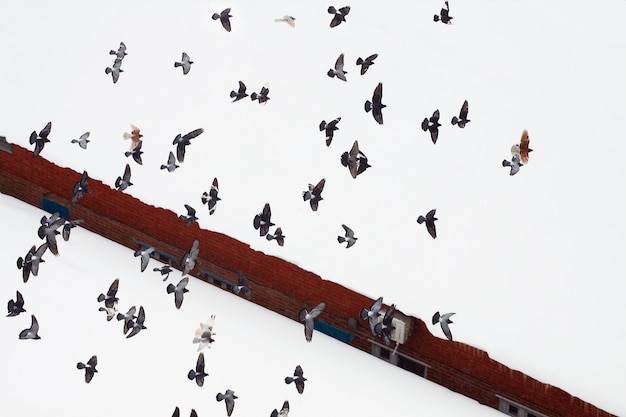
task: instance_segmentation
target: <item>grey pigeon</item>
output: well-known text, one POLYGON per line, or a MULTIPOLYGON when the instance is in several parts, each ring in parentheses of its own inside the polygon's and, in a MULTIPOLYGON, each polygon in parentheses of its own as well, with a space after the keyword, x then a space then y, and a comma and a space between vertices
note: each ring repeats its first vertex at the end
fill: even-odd
POLYGON ((121 68, 122 63, 122 59, 118 58, 116 58, 112 66, 111 67, 107 67, 105 68, 105 72, 106 74, 110 74, 112 75, 112 79, 114 84, 119 80, 120 73, 124 72, 121 68))
POLYGON ((274 21, 277 22, 283 22, 287 23, 290 27, 295 28, 295 22, 296 18, 292 16, 288 15, 285 15, 281 18, 275 18, 274 21))
POLYGON ((182 67, 183 73, 185 75, 189 73, 191 66, 194 62, 190 60, 190 58, 186 52, 182 52, 182 57, 180 62, 176 62, 174 63, 174 67, 182 67))
POLYGON ((133 325, 134 321, 137 317, 135 314, 136 312, 136 307, 132 306, 128 311, 126 314, 118 313, 116 317, 118 321, 120 321, 124 320, 123 331, 124 334, 127 334, 129 330, 133 325))
POLYGON ((173 271, 173 270, 169 264, 167 265, 165 265, 159 268, 153 268, 153 271, 156 272, 160 272, 161 276, 164 276, 163 281, 166 281, 169 277, 169 273, 173 271))
POLYGON ((51 122, 48 122, 44 128, 39 132, 39 134, 35 131, 32 132, 29 139, 29 143, 35 145, 33 153, 34 157, 38 156, 44 148, 46 143, 51 142, 48 138, 51 131, 51 122))
POLYGON ((314 211, 317 211, 319 202, 323 199, 321 194, 325 185, 325 180, 323 177, 316 185, 310 184, 308 186, 308 190, 303 192, 303 201, 309 201, 311 209, 314 211))
POLYGON ((259 231, 260 236, 265 236, 269 231, 269 227, 276 225, 271 222, 271 209, 269 203, 266 203, 263 208, 262 212, 256 215, 253 220, 253 225, 255 229, 259 231))
POLYGON ((449 6, 448 1, 445 1, 444 4, 440 12, 440 15, 434 15, 433 19, 435 23, 436 22, 440 21, 445 24, 452 24, 451 20, 454 18, 449 15, 449 6))
POLYGON ((360 312, 360 317, 363 321, 367 319, 372 333, 374 335, 376 335, 375 328, 376 324, 378 324, 378 319, 381 315, 380 310, 382 306, 383 301, 383 297, 379 297, 378 299, 374 301, 374 302, 369 309, 362 308, 360 312))
POLYGON ((140 249, 134 252, 134 256, 137 257, 141 257, 141 272, 144 272, 149 262, 152 253, 157 249, 151 246, 149 247, 144 249, 140 249))
POLYGON ((184 293, 190 292, 186 287, 189 281, 189 276, 181 279, 177 285, 175 286, 171 283, 167 286, 166 290, 167 294, 174 293, 175 299, 175 305, 177 309, 181 308, 184 296, 184 293))
POLYGON ((188 379, 193 381, 194 380, 199 387, 203 387, 205 377, 210 375, 205 372, 205 364, 204 353, 200 352, 197 359, 195 370, 193 369, 190 370, 187 375, 188 379))
POLYGON ((279 411, 276 409, 273 410, 270 416, 271 417, 288 417, 289 409, 289 403, 286 399, 283 404, 281 410, 279 411))
POLYGON ((142 165, 142 159, 141 155, 143 154, 142 147, 143 141, 140 140, 136 146, 130 151, 127 151, 123 154, 127 157, 132 155, 133 161, 134 159, 137 164, 142 165))
POLYGON ((375 89, 371 101, 367 100, 364 106, 366 113, 371 111, 374 118, 378 124, 383 124, 383 120, 382 109, 388 107, 382 103, 382 83, 379 83, 375 89))
POLYGON ((68 241, 70 237, 71 230, 75 227, 85 222, 84 221, 83 219, 75 219, 77 220, 70 221, 66 220, 63 226, 62 232, 62 236, 65 241, 68 241))
POLYGON ((217 202, 221 200, 218 196, 219 188, 218 182, 217 178, 214 178, 209 192, 203 192, 201 198, 202 204, 207 204, 210 216, 215 213, 216 207, 217 202))
POLYGON ((258 100, 259 105, 260 104, 264 104, 270 99, 268 95, 269 93, 269 89, 267 86, 263 86, 258 94, 254 91, 250 96, 251 100, 253 101, 258 100))
POLYGON ((337 9, 333 6, 329 6, 328 10, 327 8, 328 13, 334 15, 330 23, 330 27, 333 28, 346 21, 345 17, 349 14, 350 10, 350 6, 346 6, 339 9, 337 9))
POLYGON ((299 394, 303 393, 305 386, 305 381, 307 380, 303 375, 303 370, 301 366, 297 365, 295 369, 292 377, 289 376, 284 379, 285 383, 288 384, 294 382, 296 387, 299 394))
POLYGON ((386 345, 390 345, 391 339, 391 334, 395 328, 393 325, 393 320, 395 313, 395 304, 392 304, 386 312, 381 322, 376 324, 374 328, 375 334, 383 338, 386 345))
POLYGON ((224 394, 220 393, 216 394, 216 399, 218 402, 224 400, 226 408, 227 416, 231 416, 232 413, 235 405, 234 400, 238 398, 238 397, 234 395, 234 391, 227 389, 224 394))
POLYGON ((169 153, 167 164, 160 165, 160 169, 167 169, 168 172, 172 172, 180 166, 176 164, 176 158, 173 152, 171 150, 169 153))
POLYGON ((85 370, 85 382, 88 383, 92 380, 93 376, 98 372, 96 368, 97 362, 97 356, 93 355, 86 363, 78 362, 76 366, 78 370, 85 370))
POLYGON ((211 344, 215 341, 212 337, 216 334, 213 329, 215 322, 215 315, 212 315, 207 321, 206 323, 200 323, 200 327, 195 330, 195 336, 191 342, 199 345, 197 351, 201 351, 204 347, 211 347, 211 344))
POLYGON ((126 51, 127 49, 126 44, 125 46, 124 42, 120 42, 120 44, 117 51, 113 50, 110 50, 109 54, 111 55, 115 55, 116 57, 117 58, 121 60, 122 59, 127 55, 128 55, 126 51))
POLYGON ((460 110, 459 115, 459 117, 455 116, 451 119, 451 123, 452 125, 456 125, 460 128, 464 128, 470 121, 467 117, 468 117, 468 102, 469 101, 465 100, 460 110))
POLYGON ((89 194, 90 192, 88 188, 88 180, 89 180, 87 171, 84 171, 81 176, 80 180, 74 184, 72 192, 73 192, 72 202, 76 202, 80 200, 85 194, 89 194))
POLYGON ((378 54, 373 54, 364 59, 363 60, 360 56, 356 61, 356 65, 361 65, 360 75, 364 75, 366 73, 370 66, 374 65, 374 61, 378 56, 378 54))
POLYGON ((184 214, 179 215, 179 220, 187 222, 185 224, 186 228, 190 226, 198 220, 198 217, 196 217, 196 210, 192 207, 186 204, 184 206, 187 212, 187 215, 182 215, 184 214))
POLYGON ((433 112, 433 115, 429 118, 424 118, 422 122, 421 127, 423 131, 429 131, 433 144, 436 144, 438 137, 439 130, 438 129, 441 125, 439 121, 440 114, 438 109, 433 112))
POLYGON ((19 257, 17 261, 17 265, 18 269, 22 269, 23 280, 26 284, 32 272, 33 277, 38 275, 38 270, 40 262, 41 263, 46 261, 42 259, 42 257, 48 248, 48 243, 44 243, 37 248, 33 245, 24 258, 19 257))
POLYGON ((334 136, 334 131, 338 130, 337 124, 338 124, 341 119, 341 117, 339 117, 326 124, 325 120, 322 120, 319 126, 319 130, 325 132, 326 140, 326 146, 330 146, 331 143, 334 136))
POLYGON ((199 252, 199 240, 195 239, 190 250, 184 254, 181 262, 181 266, 183 269, 183 275, 188 274, 195 266, 196 262, 199 252))
POLYGON ((85 133, 81 135, 78 139, 73 139, 72 138, 71 143, 76 143, 83 149, 87 149, 87 145, 90 141, 88 138, 90 134, 90 132, 85 132, 85 133))
POLYGON ((432 317, 432 324, 434 325, 440 323, 442 331, 444 332, 444 334, 449 341, 452 341, 453 339, 449 326, 449 324, 453 323, 450 317, 456 313, 448 313, 441 315, 438 310, 432 317))
POLYGON ((503 160, 502 162, 502 166, 505 167, 510 167, 510 176, 512 176, 516 174, 520 169, 523 165, 520 160, 519 156, 514 156, 510 162, 507 160, 503 160))
POLYGON ((24 306, 24 300, 22 294, 18 291, 16 291, 16 299, 14 300, 12 299, 8 301, 7 308, 8 312, 7 317, 12 317, 17 316, 21 313, 27 311, 23 308, 24 306))
POLYGON ((54 213, 49 219, 44 222, 42 218, 42 223, 38 230, 38 235, 41 239, 45 239, 47 244, 48 244, 48 248, 53 255, 58 256, 59 253, 56 238, 61 232, 57 231, 65 224, 65 219, 61 218, 58 213, 54 213))
POLYGON ((25 329, 21 331, 19 335, 19 339, 32 339, 36 340, 41 338, 38 334, 39 328, 38 322, 35 316, 31 314, 31 324, 30 328, 25 329))
POLYGON ((359 149, 358 141, 355 140, 352 147, 349 151, 344 152, 341 156, 340 160, 342 165, 349 168, 349 171, 352 177, 355 178, 362 173, 368 168, 372 166, 368 162, 366 155, 359 149))
POLYGON ((230 97, 233 99, 232 102, 235 102, 240 100, 246 97, 248 97, 248 95, 246 92, 246 85, 241 81, 239 81, 239 86, 237 91, 232 90, 230 93, 230 97))
POLYGON ((238 282, 236 286, 233 286, 233 293, 236 294, 242 294, 246 299, 250 300, 251 298, 251 291, 250 289, 246 278, 241 271, 237 271, 238 277, 238 282))
POLYGON ((125 169, 123 176, 118 176, 115 182, 115 188, 120 191, 122 191, 133 185, 133 184, 130 180, 131 176, 131 172, 129 164, 126 164, 125 169))
POLYGON ((119 284, 119 278, 116 278, 110 286, 108 290, 106 295, 101 293, 96 300, 99 302, 103 302, 107 308, 111 308, 115 306, 115 305, 119 299, 116 296, 118 290, 119 284))
POLYGON ((219 19, 223 27, 227 32, 231 32, 231 24, 230 19, 232 16, 231 14, 230 16, 231 8, 227 8, 222 11, 223 12, 213 14, 212 17, 213 20, 217 20, 219 19))
POLYGON ((135 321, 131 321, 129 324, 130 331, 126 338, 129 338, 134 336, 140 332, 142 330, 148 329, 144 326, 145 316, 145 312, 142 306, 140 306, 138 316, 135 321))
POLYGON ((278 245, 282 247, 284 244, 284 240, 286 236, 283 234, 282 229, 281 227, 277 227, 274 232, 273 234, 267 233, 265 236, 268 241, 276 240, 274 241, 276 241, 278 245))
POLYGON ((348 72, 344 70, 344 54, 342 53, 337 59, 335 63, 334 68, 329 69, 327 73, 328 76, 332 78, 336 76, 339 79, 343 81, 347 81, 346 75, 348 72))
POLYGON ((106 313, 106 315, 107 321, 111 321, 116 315, 118 311, 116 307, 117 303, 116 301, 113 306, 109 308, 110 307, 99 307, 98 311, 102 311, 106 313))
POLYGON ((345 235, 343 236, 338 236, 337 239, 340 244, 346 242, 347 242, 347 244, 346 248, 349 248, 355 244, 358 239, 354 235, 354 233, 352 229, 344 224, 342 224, 342 228, 344 229, 345 235))
POLYGON ((325 302, 321 302, 309 312, 305 309, 300 310, 298 314, 298 320, 304 322, 305 326, 304 325, 305 337, 307 342, 311 342, 314 328, 314 320, 324 309, 326 305, 325 302))
POLYGON ((416 219, 419 224, 425 223, 428 232, 432 237, 434 239, 437 237, 435 223, 438 219, 435 217, 436 209, 432 209, 427 213, 425 217, 421 215, 416 219))
POLYGON ((204 132, 204 128, 200 128, 192 131, 184 135, 178 134, 173 141, 173 145, 177 145, 176 151, 177 159, 180 163, 184 162, 186 147, 191 143, 190 141, 204 132))

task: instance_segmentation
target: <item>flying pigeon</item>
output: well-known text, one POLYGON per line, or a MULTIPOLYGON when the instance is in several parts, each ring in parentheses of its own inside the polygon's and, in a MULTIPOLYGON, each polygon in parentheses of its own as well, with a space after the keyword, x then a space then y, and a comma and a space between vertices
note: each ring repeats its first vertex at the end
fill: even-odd
POLYGON ((37 131, 33 131, 30 136, 29 141, 30 145, 35 144, 35 147, 33 153, 34 157, 38 156, 44 148, 46 143, 51 142, 48 138, 51 131, 51 122, 48 122, 44 128, 37 135, 37 131))
POLYGON ((131 141, 130 148, 128 148, 132 151, 141 141, 142 136, 143 138, 143 134, 140 133, 140 129, 134 125, 132 123, 131 126, 131 133, 125 132, 123 134, 123 138, 126 140, 130 139, 131 141))
POLYGON ((89 180, 87 171, 84 171, 81 176, 80 180, 74 184, 72 192, 73 192, 72 202, 76 202, 80 200, 85 194, 89 194, 90 192, 88 188, 88 180, 89 180))
POLYGON ((24 258, 20 257, 17 260, 17 265, 18 269, 22 269, 23 282, 24 280, 25 284, 28 280, 31 273, 34 277, 38 275, 38 270, 40 262, 41 263, 46 261, 42 259, 42 257, 48 248, 48 243, 44 243, 37 248, 33 245, 24 258))
POLYGON ((172 172, 177 168, 180 166, 176 164, 176 159, 173 152, 171 150, 169 153, 168 160, 166 165, 164 164, 160 166, 160 169, 167 169, 168 172, 172 172))
POLYGON ((442 7, 441 12, 440 10, 440 15, 434 15, 433 19, 435 23, 436 22, 440 21, 445 24, 452 24, 451 20, 454 18, 449 15, 449 6, 448 1, 444 1, 445 7, 442 7))
POLYGON ((239 270, 238 273, 238 284, 235 286, 233 286, 233 293, 236 294, 243 294, 244 297, 249 300, 251 299, 251 291, 247 282, 247 280, 245 276, 239 270))
POLYGON ((341 119, 341 117, 339 117, 326 124, 325 120, 322 120, 319 126, 319 130, 325 132, 326 138, 326 146, 330 146, 331 143, 334 136, 334 131, 338 130, 337 124, 338 124, 341 119))
POLYGON ((173 270, 170 265, 165 265, 159 268, 153 268, 153 271, 156 272, 160 272, 161 276, 165 275, 165 276, 162 281, 166 281, 169 277, 169 273, 173 271, 173 270))
POLYGON ((198 217, 196 217, 196 210, 192 207, 186 204, 184 205, 185 209, 186 207, 187 215, 183 215, 183 214, 179 215, 179 220, 186 221, 185 226, 188 227, 190 226, 198 220, 198 217))
POLYGON ((332 78, 336 76, 339 79, 343 81, 347 81, 346 75, 348 72, 344 70, 344 54, 342 53, 336 60, 334 68, 329 69, 327 73, 328 76, 332 78))
POLYGON ((184 277, 186 278, 182 278, 176 286, 170 283, 167 287, 166 290, 168 294, 173 293, 175 294, 175 305, 177 309, 180 309, 183 301, 184 293, 190 292, 186 287, 189 281, 189 277, 184 277))
POLYGON ((502 166, 505 167, 510 167, 510 176, 512 176, 516 174, 520 169, 523 165, 520 160, 520 157, 516 156, 514 156, 510 162, 507 160, 503 160, 502 162, 502 166))
POLYGON ((216 394, 216 399, 218 402, 224 400, 226 408, 227 416, 231 416, 232 413, 234 408, 234 400, 238 398, 238 397, 234 395, 234 391, 227 389, 225 393, 224 394, 220 393, 216 394))
POLYGON ((520 157, 521 161, 525 164, 527 164, 529 159, 529 153, 533 151, 533 150, 529 148, 529 138, 527 130, 524 130, 521 137, 519 147, 520 157))
POLYGON ((311 342, 314 328, 314 320, 324 309, 326 305, 325 302, 321 302, 309 312, 305 309, 300 310, 298 314, 298 320, 305 323, 304 331, 305 329, 305 337, 307 342, 311 342))
POLYGON ((349 248, 355 244, 358 239, 354 235, 354 234, 353 230, 344 224, 342 224, 342 226, 345 232, 345 236, 338 236, 337 239, 340 244, 346 242, 347 242, 347 244, 346 248, 349 248))
POLYGON ((269 88, 267 86, 263 86, 261 90, 258 94, 254 91, 250 96, 252 101, 257 100, 258 100, 259 104, 264 104, 270 99, 268 96, 269 92, 269 88))
POLYGON ((273 20, 276 22, 284 22, 286 23, 293 28, 295 28, 295 22, 296 18, 292 16, 289 15, 285 15, 281 18, 277 18, 273 20))
POLYGON ((90 141, 88 138, 90 134, 90 132, 85 132, 85 133, 81 135, 78 139, 73 139, 72 138, 71 143, 76 143, 83 149, 87 149, 87 145, 90 141))
POLYGON ((438 137, 439 130, 438 129, 441 125, 439 121, 440 114, 438 109, 433 112, 433 115, 429 118, 424 118, 422 122, 421 127, 423 131, 429 131, 433 144, 436 144, 438 137))
POLYGON ((231 8, 226 8, 220 13, 215 13, 211 16, 213 20, 217 20, 219 19, 222 25, 226 31, 231 32, 231 24, 230 19, 232 16, 231 14, 230 16, 231 8))
POLYGON ((288 417, 289 409, 289 403, 286 399, 284 402, 280 412, 276 409, 273 410, 270 416, 271 417, 288 417))
POLYGON ((421 215, 418 217, 417 222, 420 224, 425 223, 428 232, 434 240, 437 237, 436 232, 435 223, 438 219, 435 216, 436 209, 432 209, 427 213, 425 217, 421 215))
POLYGON ((211 343, 215 341, 212 337, 216 334, 213 330, 214 325, 215 321, 215 315, 212 315, 207 321, 206 323, 200 323, 200 327, 195 331, 195 336, 193 339, 192 343, 199 345, 197 351, 201 351, 204 347, 211 347, 211 343))
POLYGON ((368 164, 368 160, 364 153, 360 151, 358 141, 355 141, 350 151, 344 152, 341 156, 341 164, 346 167, 348 167, 351 175, 354 179, 360 174, 364 172, 368 168, 372 166, 368 164))
POLYGON ((471 121, 467 118, 468 116, 468 102, 469 101, 465 100, 460 110, 459 116, 454 116, 451 121, 452 126, 453 125, 458 125, 459 128, 464 128, 466 124, 470 122, 471 121))
POLYGON ((18 315, 23 312, 27 312, 24 308, 24 300, 22 294, 18 291, 16 291, 16 299, 14 300, 12 299, 8 301, 7 308, 8 312, 7 317, 13 317, 18 315))
POLYGON ((283 233, 281 227, 277 227, 274 232, 273 234, 267 233, 265 236, 268 241, 275 240, 276 240, 277 244, 282 247, 284 244, 284 240, 286 236, 283 233))
POLYGON ((253 225, 255 229, 259 230, 260 236, 265 236, 269 231, 269 227, 276 225, 271 222, 271 211, 269 203, 266 203, 264 206, 263 211, 255 216, 253 220, 253 225))
POLYGON ((391 341, 391 334, 395 328, 392 324, 395 313, 395 304, 392 304, 389 309, 385 313, 382 322, 376 324, 374 328, 375 334, 383 338, 386 345, 389 345, 391 341))
POLYGON ((374 118, 379 124, 383 125, 383 120, 382 109, 386 107, 386 105, 382 103, 382 83, 379 83, 373 92, 372 101, 367 100, 364 106, 366 113, 371 111, 374 118))
POLYGON ((451 342, 453 339, 449 326, 450 323, 454 323, 449 318, 456 313, 449 313, 441 315, 438 310, 432 317, 432 324, 435 325, 439 322, 444 333, 446 337, 451 342))
POLYGON ((194 380, 199 387, 203 387, 205 377, 210 375, 205 372, 205 364, 204 353, 200 352, 197 359, 195 370, 193 369, 190 370, 187 375, 188 379, 193 381, 194 380))
POLYGON ((210 216, 215 213, 216 207, 217 202, 221 200, 218 196, 219 188, 218 182, 217 178, 214 178, 209 192, 204 191, 201 197, 202 204, 207 204, 210 216))
POLYGON ((122 59, 127 55, 126 50, 127 48, 124 42, 120 42, 120 46, 119 46, 117 51, 113 50, 110 50, 109 54, 112 55, 116 55, 116 59, 117 58, 121 60, 122 59))
POLYGON ((136 307, 132 306, 128 311, 126 314, 118 313, 116 316, 117 320, 120 321, 124 320, 123 333, 127 334, 129 329, 133 326, 135 318, 136 320, 138 316, 135 316, 136 311, 136 307))
POLYGON ((294 381, 296 387, 299 394, 303 393, 305 386, 304 384, 307 379, 303 377, 303 370, 301 366, 297 365, 295 369, 292 377, 289 376, 284 378, 285 384, 289 384, 294 381))
POLYGON ((19 339, 32 339, 36 340, 41 338, 38 334, 39 328, 38 322, 35 316, 31 314, 31 324, 30 328, 25 329, 21 331, 19 335, 19 339))
POLYGON ((106 295, 101 293, 96 300, 99 302, 104 302, 107 308, 112 308, 116 304, 119 299, 115 296, 118 290, 119 282, 119 278, 116 278, 110 286, 108 290, 106 295))
POLYGON ((325 184, 325 180, 323 177, 316 185, 310 184, 308 186, 308 190, 302 193, 304 202, 308 200, 310 202, 310 206, 313 211, 317 211, 318 207, 318 203, 323 199, 321 195, 325 184))
POLYGON ((204 128, 200 128, 192 131, 184 135, 178 134, 173 141, 173 145, 177 145, 176 153, 178 162, 184 162, 186 146, 190 145, 192 139, 198 136, 204 132, 204 128))
POLYGON ((124 72, 121 68, 122 63, 122 59, 118 58, 116 58, 112 67, 107 67, 105 68, 105 72, 106 74, 110 74, 112 75, 112 79, 114 84, 119 80, 120 73, 124 72))
POLYGON ((134 252, 134 256, 137 257, 141 257, 141 272, 144 272, 149 262, 151 255, 156 249, 156 248, 151 246, 149 247, 144 249, 140 249, 134 252))
POLYGON ((131 330, 129 334, 125 337, 128 338, 133 337, 141 331, 147 329, 144 325, 145 318, 145 314, 144 310, 142 306, 140 306, 139 312, 138 316, 136 320, 129 323, 129 329, 131 330))
POLYGON ((190 70, 191 66, 194 62, 190 60, 190 59, 187 53, 183 52, 182 57, 180 62, 176 62, 174 63, 174 67, 182 67, 184 75, 188 74, 190 70))
POLYGON ((48 244, 48 248, 53 255, 58 256, 59 253, 56 239, 56 235, 61 233, 57 230, 65 224, 65 219, 59 217, 59 213, 54 213, 50 218, 45 220, 42 217, 41 225, 38 229, 38 235, 41 239, 45 239, 47 244, 48 244))
POLYGON ((141 151, 143 141, 140 140, 137 145, 131 151, 127 151, 123 154, 127 157, 132 155, 133 160, 140 165, 142 165, 142 160, 141 156, 143 153, 142 149, 141 151))
POLYGON ((122 191, 133 185, 133 184, 134 183, 130 182, 131 172, 129 164, 126 164, 124 173, 122 177, 118 176, 115 182, 115 186, 117 190, 122 191))
POLYGON ((107 321, 111 321, 116 315, 116 314, 118 311, 116 307, 116 304, 114 304, 113 307, 109 308, 110 307, 99 307, 98 311, 103 311, 106 313, 107 317, 107 321))
POLYGON ((199 252, 199 240, 195 239, 190 250, 184 254, 181 262, 181 266, 183 269, 183 275, 188 274, 195 266, 196 262, 199 252))
POLYGON ((76 366, 79 370, 85 369, 85 382, 88 383, 93 379, 94 374, 98 372, 96 368, 97 362, 97 356, 93 355, 87 362, 86 364, 82 362, 78 362, 76 366))
POLYGON ((346 6, 337 10, 334 6, 330 6, 327 11, 330 14, 334 15, 330 23, 330 27, 333 28, 346 21, 345 17, 349 14, 350 10, 350 6, 346 6))
POLYGON ((375 327, 378 323, 378 319, 381 315, 380 310, 382 306, 383 301, 383 297, 379 297, 372 305, 369 310, 363 307, 360 312, 360 318, 363 320, 368 320, 372 334, 376 336, 375 327))
POLYGON ((361 65, 360 75, 364 75, 372 64, 373 65, 374 65, 374 61, 378 56, 378 54, 373 54, 364 59, 363 60, 360 56, 356 61, 356 65, 361 65))
POLYGON ((246 97, 248 97, 248 95, 246 92, 246 85, 241 81, 239 81, 239 86, 237 91, 232 90, 230 93, 230 97, 233 99, 232 102, 235 102, 240 100, 246 97))

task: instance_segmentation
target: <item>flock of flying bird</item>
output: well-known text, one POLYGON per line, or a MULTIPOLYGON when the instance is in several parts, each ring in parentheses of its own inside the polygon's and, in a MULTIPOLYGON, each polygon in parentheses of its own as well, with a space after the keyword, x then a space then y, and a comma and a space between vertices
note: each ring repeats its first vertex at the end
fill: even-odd
MULTIPOLYGON (((37 236, 46 241, 39 246, 33 245, 24 257, 17 260, 17 267, 22 270, 23 281, 27 282, 31 275, 37 276, 46 251, 59 255, 56 237, 59 233, 67 242, 72 228, 82 224, 83 220, 68 221, 56 213, 41 218, 37 236)), ((119 279, 115 279, 106 292, 98 296, 99 310, 105 312, 107 321, 123 321, 123 334, 130 339, 148 328, 144 324, 146 317, 144 306, 131 306, 125 314, 118 312, 118 297, 119 279)), ((369 308, 363 308, 358 315, 363 320, 367 320, 372 334, 383 339, 386 345, 391 345, 395 304, 383 311, 383 298, 379 297, 369 308)), ((189 370, 187 377, 202 387, 207 376, 203 350, 213 343, 215 315, 197 329, 193 341, 199 352, 194 369, 189 370)), ((174 294, 175 308, 181 309, 189 280, 188 274, 194 269, 199 252, 199 243, 196 239, 189 251, 185 253, 181 262, 182 279, 175 285, 170 282, 166 287, 166 294, 174 294)), ((185 134, 178 134, 173 140, 174 150, 170 151, 167 162, 159 167, 172 173, 184 162, 186 149, 205 129, 199 128, 185 134)), ((280 226, 270 229, 276 224, 272 222, 270 204, 266 203, 261 211, 253 219, 253 228, 269 241, 275 240, 279 246, 284 246, 285 236, 280 226)), ((355 179, 371 167, 366 156, 355 139, 352 148, 340 154, 340 162, 355 179)), ((511 147, 512 161, 503 160, 502 165, 510 168, 510 175, 515 175, 528 160, 530 151, 528 133, 524 129, 520 142, 511 147)), ((383 82, 376 86, 371 99, 364 103, 364 112, 370 112, 377 124, 383 124, 383 82)), ((131 124, 131 132, 122 134, 124 139, 130 140, 130 149, 124 154, 142 166, 142 135, 139 128, 131 124)), ((327 305, 322 301, 310 311, 303 309, 298 313, 298 320, 304 323, 305 340, 311 342, 316 319, 327 305)), ((263 104, 269 101, 269 89, 266 85, 258 92, 247 94, 245 84, 240 80, 238 89, 229 92, 233 103, 250 96, 251 100, 263 104)), ((303 200, 309 204, 312 211, 318 210, 326 180, 322 179, 302 192, 303 200)), ((119 80, 123 59, 128 55, 126 45, 122 41, 117 50, 110 50, 110 54, 115 56, 113 65, 105 69, 105 74, 111 74, 114 84, 119 80)), ((32 131, 29 141, 34 147, 33 156, 39 156, 48 141, 53 126, 50 121, 39 133, 32 131)), ((421 122, 421 129, 429 134, 434 145, 439 138, 440 113, 438 108, 421 122)), ((201 201, 208 206, 209 214, 214 214, 219 198, 218 179, 214 178, 210 189, 202 194, 201 201)), ((326 146, 330 146, 342 118, 338 117, 330 122, 322 120, 318 129, 324 133, 326 146)), ((89 193, 89 178, 86 170, 71 191, 75 203, 89 193)), ((418 224, 425 224, 427 231, 434 240, 437 236, 435 222, 436 208, 417 218, 418 224)), ((439 323, 447 339, 453 340, 449 325, 453 313, 441 314, 437 311, 432 318, 432 325, 439 323)), ((78 362, 77 368, 84 371, 85 382, 89 383, 97 372, 97 356, 93 355, 86 363, 78 362)), ((327 10, 332 16, 331 29, 345 22, 351 7, 336 8, 331 5, 327 10)), ((343 52, 326 75, 347 82, 343 52)), ((16 298, 8 302, 8 316, 13 317, 25 312, 23 295, 17 290, 16 298)), ((216 400, 225 402, 227 416, 232 415, 237 395, 228 388, 224 393, 217 393, 216 400)), ((285 378, 285 384, 295 383, 298 393, 303 394, 305 380, 302 368, 298 364, 293 375, 285 378)), ((451 125, 465 128, 468 123, 469 104, 465 99, 458 114, 451 119, 451 125)), ((337 241, 349 248, 356 244, 357 238, 351 228, 342 223, 343 235, 337 236, 337 241)), ((115 188, 122 191, 132 186, 130 164, 126 164, 124 173, 115 179, 115 188)), ((31 326, 20 332, 19 339, 39 339, 39 325, 35 316, 31 314, 31 326)), ((140 258, 140 268, 143 273, 157 248, 149 247, 135 251, 134 256, 140 258)), ((252 294, 245 278, 241 272, 233 292, 250 299, 252 294)), ((212 15, 212 20, 219 20, 226 31, 231 32, 231 8, 212 15)), ((186 213, 178 217, 188 227, 198 220, 195 208, 185 203, 186 213)), ((374 63, 379 54, 372 54, 364 59, 359 57, 356 62, 363 76, 374 63)), ((452 23, 448 0, 438 15, 434 15, 434 22, 452 23)), ((188 54, 183 51, 181 60, 174 63, 174 67, 182 67, 183 74, 188 74, 193 63, 188 54)), ((274 408, 270 417, 288 417, 289 402, 285 401, 280 410, 274 408)), ((70 141, 87 150, 90 131, 70 141)), ((169 264, 152 270, 167 279, 173 268, 169 264)), ((286 15, 274 20, 295 27, 295 17, 286 15)), ((173 416, 180 416, 180 409, 176 407, 173 416)), ((197 416, 196 410, 191 410, 191 416, 197 416)))

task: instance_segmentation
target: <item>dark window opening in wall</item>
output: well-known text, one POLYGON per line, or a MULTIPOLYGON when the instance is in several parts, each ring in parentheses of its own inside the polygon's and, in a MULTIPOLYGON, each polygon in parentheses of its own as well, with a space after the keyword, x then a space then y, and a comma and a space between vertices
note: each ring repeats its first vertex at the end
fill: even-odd
POLYGON ((320 320, 314 320, 314 329, 345 343, 350 343, 354 337, 352 334, 332 325, 320 320))
POLYGON ((518 414, 518 407, 517 407, 513 405, 509 404, 508 408, 508 412, 510 415, 517 416, 518 414))
POLYGON ((521 404, 503 397, 496 394, 496 397, 499 398, 499 405, 498 410, 508 415, 516 417, 547 417, 545 415, 533 410, 530 408, 521 404))
MULTIPOLYGON (((169 265, 178 265, 178 260, 175 256, 161 250, 156 247, 152 254, 152 258, 169 265)), ((139 245, 142 249, 146 249, 150 247, 150 245, 146 243, 133 238, 133 241, 139 245)))
POLYGON ((208 282, 216 286, 231 292, 234 292, 235 283, 229 281, 213 273, 203 269, 199 271, 206 276, 208 282))
POLYGON ((395 344, 393 347, 389 346, 389 347, 374 340, 369 340, 372 345, 371 354, 379 358, 426 379, 428 365, 409 356, 398 352, 394 352, 395 344))
POLYGON ((398 358, 397 366, 408 371, 421 376, 425 378, 426 372, 426 366, 418 362, 399 355, 398 358))
POLYGON ((62 218, 69 219, 69 208, 59 203, 49 199, 45 197, 42 197, 42 209, 46 211, 51 214, 58 212, 62 218))

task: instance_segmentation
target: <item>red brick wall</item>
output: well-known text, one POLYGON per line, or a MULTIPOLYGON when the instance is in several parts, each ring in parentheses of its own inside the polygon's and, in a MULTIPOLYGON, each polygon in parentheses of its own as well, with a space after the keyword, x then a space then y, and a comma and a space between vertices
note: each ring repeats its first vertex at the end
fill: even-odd
MULTIPOLYGON (((13 196, 35 206, 41 207, 43 196, 69 207, 71 218, 85 219, 84 227, 134 250, 139 247, 132 239, 137 239, 180 258, 196 238, 200 243, 200 258, 193 275, 205 279, 199 272, 200 267, 234 283, 238 280, 236 271, 241 271, 248 279, 255 303, 292 319, 297 319, 297 312, 304 307, 311 308, 323 299, 328 304, 322 318, 327 323, 354 335, 351 345, 365 351, 371 350, 369 325, 358 318, 360 308, 371 305, 373 300, 285 261, 251 249, 248 245, 222 234, 200 229, 197 224, 183 228, 176 214, 168 210, 148 205, 127 194, 119 192, 95 179, 89 181, 90 193, 77 203, 71 203, 73 185, 79 180, 81 174, 69 169, 59 167, 41 157, 33 157, 29 150, 13 144, 11 153, 0 150, 0 192, 13 196), (357 318, 358 327, 350 328, 347 321, 352 317, 357 318)), ((497 394, 549 416, 582 416, 606 417, 613 416, 571 395, 560 389, 543 383, 490 359, 487 353, 471 346, 434 337, 420 319, 409 316, 410 336, 398 351, 429 365, 427 379, 495 408, 499 407, 497 394)))

